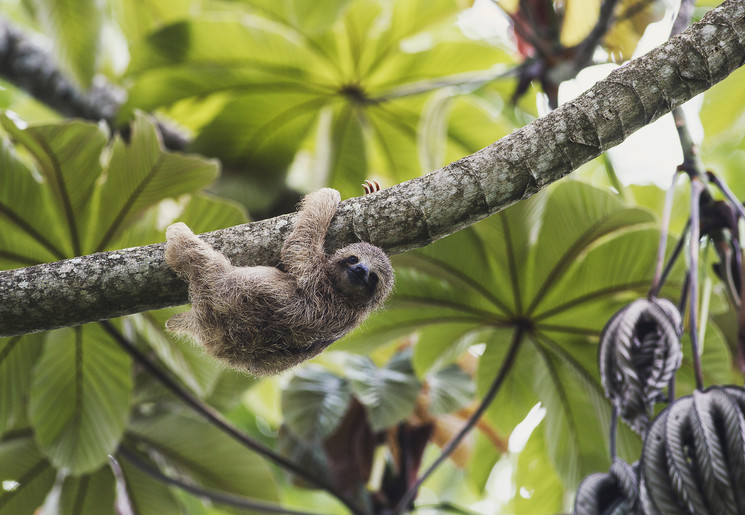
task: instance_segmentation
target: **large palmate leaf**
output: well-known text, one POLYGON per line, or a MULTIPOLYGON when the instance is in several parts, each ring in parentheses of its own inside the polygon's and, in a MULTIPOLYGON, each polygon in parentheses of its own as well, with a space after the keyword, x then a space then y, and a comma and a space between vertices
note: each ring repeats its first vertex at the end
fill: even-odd
POLYGON ((317 444, 334 431, 344 416, 351 398, 349 385, 346 380, 330 373, 319 367, 309 366, 300 370, 292 379, 282 393, 282 410, 288 426, 293 433, 309 444, 317 444))
POLYGON ((0 268, 12 268, 60 259, 70 253, 62 217, 55 211, 51 188, 44 188, 40 183, 40 178, 34 176, 28 166, 17 157, 14 146, 4 137, 0 146, 0 168, 2 172, 3 186, 0 190, 0 268))
POLYGON ((372 428, 377 431, 392 426, 410 415, 414 408, 421 385, 414 375, 411 365, 409 352, 397 354, 385 367, 379 368, 369 358, 358 356, 350 356, 346 373, 353 395, 365 408, 372 428))
MULTIPOLYGON (((217 162, 199 157, 165 152, 151 121, 140 114, 135 120, 130 143, 126 145, 118 136, 113 142, 110 155, 102 165, 107 136, 106 131, 96 124, 77 121, 26 127, 5 115, 0 115, 0 124, 16 142, 30 152, 43 178, 35 176, 28 165, 19 158, 9 143, 4 142, 0 154, 2 160, 4 185, 0 197, 0 263, 7 267, 33 264, 113 248, 121 248, 117 238, 141 219, 143 212, 155 206, 162 200, 195 191, 214 180, 218 171, 217 162)), ((139 244, 150 243, 140 227, 140 234, 146 241, 133 241, 130 234, 127 243, 139 244)), ((219 211, 219 205, 198 208, 204 211, 219 211)), ((233 216, 237 209, 230 207, 227 211, 233 216)))
MULTIPOLYGON (((94 124, 75 121, 49 125, 44 125, 21 128, 3 113, 0 117, 0 124, 12 137, 32 154, 46 181, 31 188, 25 179, 15 179, 10 195, 25 194, 26 201, 37 209, 49 212, 46 216, 59 218, 65 232, 65 236, 57 235, 55 248, 62 246, 63 257, 71 257, 82 253, 82 232, 85 226, 82 214, 89 201, 95 182, 102 172, 100 157, 107 139, 106 130, 94 124), (32 190, 47 190, 37 198, 30 197, 32 190), (43 204, 38 202, 48 199, 52 195, 54 202, 43 204)), ((12 228, 28 234, 38 230, 47 240, 56 233, 38 225, 46 217, 34 216, 28 226, 19 226, 12 228)), ((25 172, 19 164, 10 171, 15 175, 25 172)), ((51 230, 58 224, 51 224, 51 230)))
POLYGON ((126 144, 118 137, 112 144, 110 160, 105 180, 97 183, 86 214, 90 224, 87 228, 84 249, 86 253, 101 251, 110 247, 113 239, 121 230, 129 225, 147 208, 166 198, 175 198, 183 194, 195 191, 207 185, 217 177, 218 167, 216 162, 199 157, 162 152, 160 139, 152 123, 144 115, 138 115, 132 125, 130 141, 126 144))
MULTIPOLYGON (((504 52, 469 39, 452 28, 461 5, 453 0, 394 2, 374 0, 329 1, 311 10, 302 2, 252 1, 256 15, 237 21, 216 20, 180 21, 158 30, 134 48, 128 73, 133 81, 125 113, 135 108, 159 109, 196 132, 193 149, 215 155, 232 164, 249 165, 253 174, 283 175, 299 148, 312 147, 314 160, 307 170, 325 176, 346 195, 356 193, 367 169, 402 180, 421 173, 416 150, 418 125, 427 93, 441 88, 443 83, 473 83, 478 86, 494 76, 493 66, 508 59, 504 52), (306 135, 316 136, 312 144, 305 140, 306 135)), ((503 134, 488 117, 480 117, 477 131, 503 134)), ((441 132, 435 141, 445 147, 447 132, 441 132)), ((440 114, 446 118, 451 108, 447 104, 440 114)), ((453 88, 446 95, 457 95, 464 92, 453 88)), ((432 166, 433 159, 422 164, 432 166)))
MULTIPOLYGON (((474 226, 417 251, 396 257, 397 289, 386 311, 372 318, 338 347, 366 351, 381 343, 416 332, 418 336, 413 358, 414 369, 420 377, 451 362, 471 346, 482 352, 477 373, 478 391, 485 392, 504 365, 510 345, 518 338, 516 355, 497 397, 485 416, 492 426, 505 437, 539 400, 547 407, 545 448, 564 482, 571 485, 592 468, 607 468, 607 432, 611 410, 602 393, 597 370, 597 338, 605 322, 623 302, 646 292, 652 278, 658 235, 654 216, 646 210, 626 207, 614 194, 571 180, 557 185, 474 226), (588 424, 598 429, 595 434, 587 435, 588 424)), ((620 452, 631 454, 638 451, 638 440, 624 428, 619 437, 620 452)))
POLYGON ((113 452, 122 436, 127 418, 132 384, 130 371, 131 363, 129 356, 112 342, 98 325, 88 325, 80 327, 49 332, 32 380, 29 415, 38 442, 52 463, 75 474, 90 472, 105 463, 108 455, 113 452))

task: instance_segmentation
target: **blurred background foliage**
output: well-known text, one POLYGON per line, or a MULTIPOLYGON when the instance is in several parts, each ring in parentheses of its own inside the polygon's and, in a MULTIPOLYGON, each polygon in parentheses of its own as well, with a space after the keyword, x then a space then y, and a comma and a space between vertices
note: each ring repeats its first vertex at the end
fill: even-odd
MULTIPOLYGON (((604 3, 596 0, 500 2, 455 0, 141 0, 0 0, 1 15, 53 55, 62 70, 83 92, 99 81, 123 95, 112 123, 67 119, 9 82, 0 80, 0 267, 7 269, 161 241, 166 225, 180 219, 199 233, 293 210, 302 193, 327 185, 339 189, 344 198, 361 194, 360 182, 371 177, 388 186, 426 173, 477 150, 531 121, 562 97, 562 85, 592 63, 620 63, 639 53, 648 25, 671 22, 676 12, 667 2, 618 1, 605 31, 595 34, 604 3), (157 130, 161 123, 184 135, 185 148, 165 149, 157 130)), ((117 319, 115 328, 192 394, 224 414, 242 431, 331 483, 366 511, 389 509, 467 421, 503 366, 506 374, 501 390, 473 431, 423 485, 417 502, 420 510, 533 514, 565 511, 581 477, 608 468, 609 405, 603 396, 597 369, 597 340, 604 323, 618 307, 647 291, 652 278, 664 192, 652 183, 668 184, 680 157, 679 147, 656 144, 667 164, 635 169, 622 156, 639 152, 631 145, 585 165, 570 178, 482 222, 427 247, 394 258, 398 284, 388 307, 311 363, 279 377, 258 380, 224 369, 191 344, 166 335, 163 322, 179 307, 117 319), (518 334, 515 359, 506 359, 518 334)), ((0 340, 0 513, 31 513, 40 506, 55 513, 227 513, 234 510, 210 495, 188 492, 164 482, 164 476, 209 490, 325 513, 345 513, 348 509, 333 495, 290 476, 189 410, 96 324, 0 340)), ((699 99, 703 161, 725 179, 740 198, 745 197, 745 92, 742 70, 699 99)), ((737 319, 712 271, 713 252, 702 264, 704 305, 708 312, 703 360, 707 384, 743 382, 732 363, 737 319)), ((672 235, 680 234, 687 216, 686 186, 681 184, 673 212, 672 235)), ((639 437, 624 427, 619 436, 620 455, 631 462, 639 454, 639 437)), ((679 395, 694 389, 689 359, 677 376, 679 395)), ((663 293, 677 299, 684 264, 678 263, 663 293)), ((716 3, 705 0, 697 5, 696 17, 716 3)), ((659 138, 664 126, 642 138, 659 138)))

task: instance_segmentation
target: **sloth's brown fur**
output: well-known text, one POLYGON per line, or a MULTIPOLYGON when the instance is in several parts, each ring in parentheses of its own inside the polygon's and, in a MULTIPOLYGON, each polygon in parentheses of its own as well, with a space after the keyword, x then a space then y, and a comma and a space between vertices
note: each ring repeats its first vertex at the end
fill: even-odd
POLYGON ((258 375, 273 374, 294 366, 318 354, 329 345, 360 324, 371 312, 382 304, 392 289, 394 276, 389 259, 381 249, 366 242, 351 244, 329 255, 324 252, 324 237, 340 200, 339 193, 332 189, 323 189, 307 195, 304 199, 293 230, 281 248, 281 269, 265 266, 233 267, 227 258, 200 239, 183 223, 172 224, 167 230, 166 262, 182 277, 188 281, 192 310, 169 318, 166 326, 169 332, 190 335, 203 344, 208 352, 232 366, 258 375), (358 263, 369 269, 368 283, 360 279, 365 272, 358 263))

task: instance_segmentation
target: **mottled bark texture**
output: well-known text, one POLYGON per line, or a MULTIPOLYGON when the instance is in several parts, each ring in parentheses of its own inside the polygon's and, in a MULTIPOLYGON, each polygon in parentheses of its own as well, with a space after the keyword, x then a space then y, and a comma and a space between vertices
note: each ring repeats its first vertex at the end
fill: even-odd
MULTIPOLYGON (((327 243, 331 250, 357 240, 367 240, 393 254, 420 247, 459 230, 528 197, 617 144, 642 127, 720 81, 745 62, 745 0, 729 0, 706 15, 703 20, 645 56, 622 67, 580 97, 484 149, 425 176, 395 186, 376 194, 343 201, 330 229, 327 243)), ((108 252, 0 273, 0 335, 12 335, 79 324, 187 302, 187 286, 164 264, 162 243, 139 248, 108 252)), ((279 250, 290 229, 294 215, 285 215, 272 219, 205 234, 205 239, 232 259, 235 264, 278 264, 279 250)))

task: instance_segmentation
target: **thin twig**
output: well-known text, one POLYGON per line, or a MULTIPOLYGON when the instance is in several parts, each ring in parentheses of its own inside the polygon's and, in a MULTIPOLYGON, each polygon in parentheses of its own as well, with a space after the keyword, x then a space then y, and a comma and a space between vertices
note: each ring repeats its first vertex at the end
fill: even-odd
POLYGON ((259 501, 241 496, 203 488, 166 475, 156 467, 152 466, 141 459, 133 452, 127 449, 124 445, 120 445, 117 452, 138 469, 157 480, 163 483, 176 486, 181 489, 194 495, 208 498, 214 502, 240 508, 271 513, 278 513, 290 515, 320 515, 316 513, 289 509, 275 504, 259 501))
POLYGON ((604 0, 601 5, 597 21, 593 28, 583 41, 579 45, 579 51, 576 60, 577 71, 587 67, 591 62, 596 48, 599 44, 610 28, 614 19, 613 15, 618 4, 618 0, 604 0))
POLYGON ((690 227, 690 221, 688 221, 665 267, 662 273, 658 287, 653 296, 658 296, 661 288, 666 282, 668 277, 682 250, 690 227))
POLYGON ((611 416, 609 437, 610 457, 612 462, 616 458, 617 454, 617 448, 618 408, 615 406, 613 406, 611 416))
POLYGON ((126 338, 108 321, 101 321, 101 325, 107 333, 113 337, 115 341, 153 376, 186 404, 211 422, 221 430, 245 446, 272 461, 281 468, 293 473, 309 483, 327 491, 336 497, 354 513, 362 513, 364 512, 342 493, 336 486, 305 470, 295 463, 240 431, 226 420, 222 415, 211 407, 194 396, 170 377, 126 338))
POLYGON ((670 220, 675 189, 678 177, 678 172, 676 171, 673 176, 672 182, 666 193, 662 219, 661 224, 660 234, 657 257, 655 273, 652 285, 649 294, 650 298, 656 296, 660 289, 663 269, 663 265, 667 244, 667 240, 670 220))
POLYGON ((697 175, 701 180, 705 180, 704 168, 701 160, 699 151, 687 127, 687 123, 685 115, 681 107, 677 107, 672 110, 673 117, 680 141, 684 159, 683 164, 679 165, 679 170, 685 171, 690 176, 697 175))
POLYGON ((691 176, 691 198, 690 219, 691 225, 689 273, 689 331, 697 390, 703 390, 703 377, 699 349, 697 328, 698 304, 698 265, 700 230, 700 222, 699 203, 705 188, 704 183, 697 177, 691 176))
POLYGON ((399 502, 395 509, 393 514, 400 514, 406 509, 414 498, 420 486, 456 448, 475 425, 481 416, 489 406, 496 396, 507 374, 511 369, 523 339, 523 335, 527 329, 524 325, 518 324, 506 356, 492 384, 478 407, 469 418, 467 422, 457 435, 450 440, 434 463, 425 471, 409 489, 399 502))

